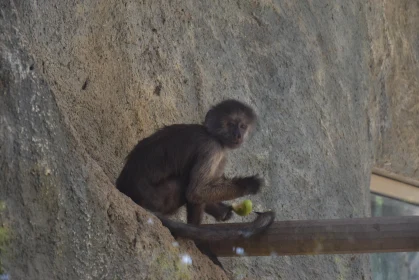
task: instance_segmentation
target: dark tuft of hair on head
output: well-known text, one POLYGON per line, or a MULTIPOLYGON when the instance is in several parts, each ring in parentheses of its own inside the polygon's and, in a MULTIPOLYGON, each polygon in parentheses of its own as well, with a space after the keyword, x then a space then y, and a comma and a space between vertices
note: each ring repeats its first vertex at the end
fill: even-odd
POLYGON ((228 99, 221 102, 211 108, 207 113, 205 117, 204 125, 211 134, 217 134, 222 128, 222 120, 228 116, 234 114, 243 114, 250 124, 252 124, 256 121, 257 117, 253 109, 249 106, 237 100, 232 99, 228 99))

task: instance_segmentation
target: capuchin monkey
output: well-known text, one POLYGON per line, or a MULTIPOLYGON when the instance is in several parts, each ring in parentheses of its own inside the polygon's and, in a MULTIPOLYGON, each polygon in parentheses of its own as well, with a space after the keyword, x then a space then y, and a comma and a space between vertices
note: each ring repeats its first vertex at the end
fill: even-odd
MULTIPOLYGON (((211 108, 207 113, 203 125, 195 124, 177 124, 164 127, 148 137, 138 142, 128 156, 124 167, 116 182, 117 188, 129 197, 136 203, 154 213, 171 232, 176 237, 190 238, 195 241, 199 248, 203 241, 211 241, 244 238, 262 232, 273 222, 274 216, 273 212, 258 213, 258 217, 253 222, 245 223, 240 227, 225 227, 221 229, 200 226, 204 211, 219 221, 226 221, 232 217, 232 207, 221 202, 234 199, 251 194, 256 194, 260 189, 262 181, 258 176, 226 178, 224 172, 227 150, 239 148, 254 126, 256 121, 256 115, 250 107, 236 100, 226 100, 211 108), (187 224, 170 220, 164 216, 175 213, 185 203, 187 210, 187 224)), ((200 249, 212 259, 216 264, 221 265, 215 257, 202 245, 200 249)))

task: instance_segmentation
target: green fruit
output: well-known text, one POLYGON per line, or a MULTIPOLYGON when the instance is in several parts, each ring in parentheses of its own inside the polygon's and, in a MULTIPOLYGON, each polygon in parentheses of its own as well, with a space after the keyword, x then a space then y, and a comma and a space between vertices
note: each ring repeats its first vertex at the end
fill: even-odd
POLYGON ((238 204, 234 204, 232 205, 233 209, 233 211, 237 214, 241 216, 245 216, 252 212, 252 204, 251 200, 247 199, 248 200, 244 200, 242 203, 238 204))

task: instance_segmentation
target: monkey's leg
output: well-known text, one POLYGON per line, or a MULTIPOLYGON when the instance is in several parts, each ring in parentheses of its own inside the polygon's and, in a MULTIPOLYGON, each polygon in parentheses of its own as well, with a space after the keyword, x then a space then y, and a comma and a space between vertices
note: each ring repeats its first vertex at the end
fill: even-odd
POLYGON ((152 184, 145 178, 139 178, 136 183, 119 190, 132 199, 137 204, 153 212, 160 213, 164 215, 169 215, 174 213, 182 206, 186 203, 186 200, 183 193, 181 182, 176 178, 168 178, 157 184, 152 184))
POLYGON ((198 159, 195 163, 190 172, 189 184, 186 189, 186 198, 189 203, 201 204, 216 203, 241 197, 250 194, 256 194, 263 183, 262 179, 257 176, 243 177, 245 178, 238 177, 231 179, 227 178, 222 174, 223 166, 223 154, 218 151, 219 148, 212 146, 206 147, 206 150, 199 155, 198 159))
POLYGON ((203 217, 204 207, 205 209, 205 204, 201 204, 187 203, 187 221, 189 224, 200 225, 203 217))
POLYGON ((229 220, 232 216, 232 210, 233 210, 232 206, 221 202, 217 203, 213 203, 207 204, 205 206, 205 212, 212 216, 218 221, 225 221, 229 220))
POLYGON ((186 200, 183 194, 182 189, 182 185, 181 181, 176 178, 169 178, 166 180, 161 182, 160 184, 156 185, 155 189, 159 195, 159 199, 162 204, 160 206, 160 212, 171 215, 175 213, 180 207, 186 203, 186 200))

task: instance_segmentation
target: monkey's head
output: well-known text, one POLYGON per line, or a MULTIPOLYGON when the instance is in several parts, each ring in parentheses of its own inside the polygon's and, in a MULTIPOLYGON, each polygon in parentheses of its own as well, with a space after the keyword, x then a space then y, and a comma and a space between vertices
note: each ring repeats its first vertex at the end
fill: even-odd
POLYGON ((238 148, 243 142, 255 124, 257 118, 252 108, 236 100, 225 100, 211 108, 206 115, 204 124, 210 134, 216 137, 225 146, 232 149, 238 148))

